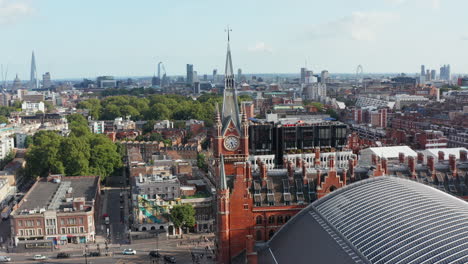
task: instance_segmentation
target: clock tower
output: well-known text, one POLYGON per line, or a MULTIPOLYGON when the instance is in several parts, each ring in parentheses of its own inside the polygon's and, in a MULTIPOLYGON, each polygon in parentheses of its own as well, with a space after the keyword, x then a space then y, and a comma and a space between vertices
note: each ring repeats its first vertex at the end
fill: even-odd
POLYGON ((248 160, 248 120, 247 120, 244 109, 239 110, 235 80, 233 70, 229 40, 229 28, 228 31, 228 40, 226 60, 225 71, 225 87, 223 97, 222 111, 220 114, 218 105, 216 105, 216 109, 214 141, 213 153, 219 163, 220 159, 220 155, 224 155, 224 166, 227 175, 233 175, 233 168, 232 164, 235 162, 244 162, 248 160))

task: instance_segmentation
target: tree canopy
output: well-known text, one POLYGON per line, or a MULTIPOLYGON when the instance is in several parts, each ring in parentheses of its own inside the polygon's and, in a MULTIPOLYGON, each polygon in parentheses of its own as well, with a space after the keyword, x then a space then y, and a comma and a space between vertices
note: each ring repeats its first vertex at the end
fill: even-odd
POLYGON ((195 210, 191 204, 184 204, 182 205, 176 205, 172 208, 170 212, 170 216, 171 220, 173 223, 177 228, 181 227, 188 228, 194 227, 196 222, 195 219, 195 210))
POLYGON ((120 150, 109 138, 103 135, 93 134, 89 131, 86 119, 82 116, 78 114, 68 115, 70 132, 69 136, 63 137, 54 131, 41 131, 35 134, 31 142, 28 142, 29 149, 26 155, 26 167, 27 175, 34 177, 38 176, 45 177, 49 174, 64 174, 68 176, 89 175, 98 175, 103 179, 108 176, 116 169, 122 166, 120 150))

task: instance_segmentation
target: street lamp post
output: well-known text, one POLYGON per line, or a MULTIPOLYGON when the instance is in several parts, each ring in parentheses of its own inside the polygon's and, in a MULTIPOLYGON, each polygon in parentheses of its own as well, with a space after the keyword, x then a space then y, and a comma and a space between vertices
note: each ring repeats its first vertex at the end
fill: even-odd
POLYGON ((88 246, 86 243, 85 248, 85 264, 88 264, 87 258, 88 252, 88 246))

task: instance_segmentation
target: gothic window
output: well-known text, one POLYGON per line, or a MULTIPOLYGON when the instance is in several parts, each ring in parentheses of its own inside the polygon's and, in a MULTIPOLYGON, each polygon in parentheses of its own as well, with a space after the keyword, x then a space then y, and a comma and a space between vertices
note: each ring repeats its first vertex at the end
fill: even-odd
POLYGON ((268 223, 270 224, 274 224, 275 222, 275 217, 274 216, 270 216, 268 219, 268 223))
POLYGON ((261 216, 257 216, 256 219, 256 223, 257 225, 261 225, 262 223, 262 217, 261 216))
POLYGON ((283 224, 283 216, 278 216, 277 219, 277 223, 279 224, 283 224))
POLYGON ((270 240, 273 236, 275 232, 273 231, 275 230, 270 230, 269 233, 269 238, 270 240))
POLYGON ((261 241, 262 239, 262 231, 261 230, 257 230, 256 235, 256 239, 257 241, 261 241))

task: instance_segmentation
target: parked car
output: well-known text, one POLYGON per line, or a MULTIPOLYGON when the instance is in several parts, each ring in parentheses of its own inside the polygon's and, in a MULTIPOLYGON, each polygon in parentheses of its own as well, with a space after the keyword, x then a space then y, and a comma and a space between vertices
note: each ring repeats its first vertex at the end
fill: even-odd
POLYGON ((64 258, 69 258, 70 256, 70 254, 63 252, 61 252, 57 254, 57 258, 59 259, 64 258))
POLYGON ((123 249, 125 250, 121 253, 124 255, 136 255, 136 250, 130 249, 123 249))
POLYGON ((170 263, 176 263, 176 260, 174 256, 172 256, 166 255, 165 257, 164 255, 164 260, 170 263))
POLYGON ((149 254, 151 257, 160 258, 161 256, 161 254, 157 251, 150 251, 149 254))
POLYGON ((6 256, 0 256, 0 262, 10 262, 11 260, 11 258, 6 256))
POLYGON ((35 260, 42 260, 47 259, 47 257, 43 255, 41 255, 37 254, 39 255, 34 255, 33 258, 35 260))
POLYGON ((89 252, 88 251, 87 256, 92 257, 97 257, 101 256, 101 253, 96 251, 94 252, 89 252))

